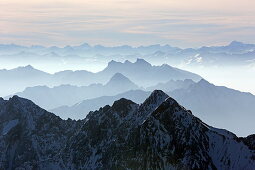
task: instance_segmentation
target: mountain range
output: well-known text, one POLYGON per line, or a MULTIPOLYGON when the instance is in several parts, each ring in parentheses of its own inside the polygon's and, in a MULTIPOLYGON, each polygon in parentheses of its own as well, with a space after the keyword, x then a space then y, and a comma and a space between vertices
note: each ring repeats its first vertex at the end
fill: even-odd
POLYGON ((58 72, 54 74, 50 74, 33 68, 32 66, 20 67, 10 70, 0 70, 0 80, 1 82, 0 95, 5 96, 19 92, 23 91, 26 87, 42 86, 46 86, 50 87, 68 84, 76 86, 87 86, 91 84, 99 83, 104 84, 112 77, 117 73, 120 73, 128 77, 132 81, 139 86, 151 86, 162 82, 166 82, 170 80, 178 80, 191 79, 195 81, 198 81, 202 78, 198 75, 190 72, 175 68, 165 64, 160 66, 153 66, 149 63, 142 59, 138 59, 134 63, 127 61, 123 63, 114 61, 109 62, 107 67, 103 70, 99 72, 95 73, 90 72, 83 70, 77 71, 73 71, 69 70, 58 72))
MULTIPOLYGON (((160 89, 166 91, 172 91, 177 89, 188 88, 190 85, 196 83, 190 79, 180 80, 171 80, 165 83, 160 83, 154 86, 149 87, 145 89, 139 86, 134 83, 121 73, 116 73, 105 85, 99 84, 92 84, 88 86, 83 86, 63 85, 57 86, 50 88, 46 86, 40 86, 30 87, 26 88, 23 92, 19 92, 14 94, 31 100, 41 107, 49 110, 54 109, 60 107, 61 114, 66 113, 71 113, 78 116, 78 117, 83 118, 80 113, 76 108, 74 113, 69 111, 68 107, 81 102, 82 100, 93 101, 96 97, 104 100, 105 102, 107 97, 110 101, 106 103, 102 103, 99 105, 100 102, 98 101, 90 106, 86 104, 86 108, 82 107, 82 111, 91 111, 88 109, 98 109, 94 106, 100 106, 106 104, 110 104, 109 102, 113 102, 113 101, 119 99, 115 97, 123 96, 124 97, 129 97, 129 96, 136 102, 141 101, 134 98, 138 96, 139 100, 143 95, 140 97, 137 95, 134 97, 131 97, 133 93, 138 91, 134 91, 129 94, 124 92, 132 90, 143 90, 152 91, 156 89, 160 89), (112 98, 109 96, 113 96, 118 95, 112 98)), ((7 99, 11 96, 7 96, 6 99, 7 99)), ((60 115, 63 119, 67 117, 63 117, 60 115)), ((68 118, 74 118, 73 116, 68 118)))
POLYGON ((128 45, 109 47, 98 45, 92 46, 86 43, 75 46, 68 45, 64 47, 24 46, 12 44, 0 44, 0 97, 0 118, 0 169, 76 170, 77 169, 171 169, 175 170, 220 169, 224 170, 255 169, 255 134, 253 121, 255 117, 255 96, 250 93, 243 92, 222 86, 217 86, 204 79, 213 80, 214 78, 219 81, 226 76, 226 81, 230 81, 232 76, 239 81, 232 81, 232 87, 244 86, 248 88, 252 87, 252 77, 255 67, 255 44, 246 44, 238 41, 234 41, 224 46, 216 46, 184 49, 167 45, 157 45, 133 47, 128 45), (193 72, 186 71, 178 68, 184 68, 193 72), (245 86, 242 82, 250 82, 245 86))
POLYGON ((113 96, 103 96, 95 98, 89 99, 84 100, 71 106, 64 105, 50 110, 49 111, 59 116, 63 119, 67 119, 69 118, 77 120, 82 119, 80 120, 84 119, 89 112, 92 111, 98 110, 101 106, 107 105, 111 105, 117 100, 124 98, 131 100, 137 103, 141 103, 150 95, 150 91, 136 90, 132 90, 113 96))
MULTIPOLYGON (((139 87, 128 79, 128 78, 123 75, 117 72, 105 85, 101 84, 92 84, 88 86, 61 85, 50 88, 46 86, 40 86, 30 87, 26 88, 23 92, 16 93, 16 95, 26 98, 31 100, 37 104, 41 107, 47 109, 52 109, 64 105, 70 106, 76 104, 76 103, 86 99, 104 96, 105 95, 114 95, 125 92, 131 90, 139 89, 139 87)), ((9 96, 5 98, 9 98, 9 96)))
POLYGON ((45 68, 46 70, 50 68, 55 70, 80 69, 84 69, 90 65, 106 65, 110 58, 117 61, 134 60, 137 58, 142 57, 152 63, 159 64, 168 63, 175 66, 182 64, 198 66, 199 65, 207 66, 216 65, 220 66, 233 65, 238 65, 236 66, 254 64, 255 44, 248 44, 236 41, 234 41, 226 45, 220 46, 212 46, 208 47, 206 46, 198 48, 183 48, 173 47, 169 45, 161 45, 157 44, 155 45, 134 47, 126 45, 111 47, 107 47, 100 45, 92 46, 86 43, 76 46, 68 45, 64 47, 58 47, 54 46, 50 47, 38 46, 31 46, 29 47, 12 44, 0 44, 0 62, 8 66, 8 64, 12 65, 16 64, 16 67, 22 65, 27 65, 27 63, 45 68), (51 61, 50 64, 46 61, 51 61))
POLYGON ((253 126, 253 119, 255 119, 255 96, 250 93, 241 92, 239 91, 222 86, 216 86, 203 79, 197 83, 191 85, 186 89, 178 89, 167 93, 174 98, 185 107, 193 111, 201 119, 207 123, 221 128, 226 128, 240 135, 246 135, 255 132, 253 126), (243 125, 241 127, 237 125, 243 125))
MULTIPOLYGON (((165 92, 177 100, 180 104, 193 111, 194 111, 194 114, 205 122, 214 126, 230 130, 241 136, 245 136, 249 134, 255 133, 253 126, 253 121, 255 118, 255 96, 249 93, 242 92, 232 89, 220 86, 216 86, 203 79, 196 83, 192 83, 190 86, 171 91, 165 92)), ((56 114, 63 118, 83 119, 90 112, 88 111, 99 109, 103 105, 111 105, 113 101, 117 100, 121 98, 126 98, 138 103, 140 103, 148 97, 150 93, 149 91, 137 90, 133 90, 113 96, 107 96, 85 100, 78 103, 72 106, 63 106, 50 110, 56 114)), ((162 90, 165 88, 164 85, 162 90)))
POLYGON ((158 44, 146 46, 133 47, 128 45, 108 47, 99 45, 92 46, 86 43, 84 43, 78 46, 72 46, 68 45, 64 47, 59 47, 55 46, 49 47, 39 46, 33 45, 35 46, 25 46, 13 44, 0 44, 0 54, 19 54, 25 53, 33 55, 39 53, 46 55, 50 53, 56 57, 59 57, 63 55, 70 55, 77 54, 75 55, 86 54, 97 54, 118 55, 116 54, 131 55, 139 54, 143 55, 154 54, 156 53, 159 54, 159 52, 164 53, 179 53, 200 52, 215 53, 238 54, 243 54, 249 52, 253 52, 254 48, 255 48, 255 44, 249 44, 236 41, 233 41, 228 44, 223 46, 205 46, 198 48, 183 48, 175 47, 168 45, 160 45, 158 44))
POLYGON ((90 112, 85 119, 79 121, 69 120, 63 120, 53 114, 48 112, 26 99, 14 96, 8 100, 0 99, 0 149, 1 147, 0 158, 1 162, 0 169, 114 169, 206 169, 253 169, 255 166, 255 156, 254 135, 241 138, 226 130, 219 129, 209 126, 193 115, 191 111, 187 110, 170 97, 163 92, 158 90, 151 93, 151 95, 140 105, 123 98, 114 102, 112 106, 107 105, 94 112, 90 112))
POLYGON ((164 64, 160 66, 153 66, 149 63, 147 62, 143 59, 137 59, 135 63, 129 62, 127 59, 124 63, 113 61, 109 62, 107 67, 102 71, 97 73, 103 77, 107 75, 111 75, 117 72, 121 73, 126 76, 132 81, 141 86, 146 87, 162 82, 166 82, 170 80, 180 80, 191 79, 195 81, 199 81, 201 78, 199 75, 189 72, 176 68, 170 66, 166 64, 164 64))

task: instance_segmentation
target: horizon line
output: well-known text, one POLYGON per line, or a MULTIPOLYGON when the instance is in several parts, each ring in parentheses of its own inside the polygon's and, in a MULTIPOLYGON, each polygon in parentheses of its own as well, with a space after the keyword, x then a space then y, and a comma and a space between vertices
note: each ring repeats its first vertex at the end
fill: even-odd
POLYGON ((127 44, 117 45, 112 45, 96 44, 92 45, 92 43, 89 43, 85 42, 74 45, 68 44, 70 45, 62 45, 64 46, 58 45, 49 45, 51 46, 35 44, 31 45, 24 45, 13 43, 0 43, 0 45, 14 45, 16 46, 29 48, 34 47, 38 47, 51 48, 55 47, 59 48, 74 47, 78 47, 86 44, 87 45, 90 47, 94 48, 95 47, 100 46, 108 48, 121 47, 125 47, 125 46, 133 48, 149 47, 152 46, 158 46, 162 47, 167 46, 174 48, 185 49, 193 48, 191 49, 197 49, 205 47, 217 47, 228 46, 232 44, 233 43, 239 43, 247 45, 251 45, 249 44, 255 45, 255 43, 250 43, 242 41, 234 40, 229 42, 222 45, 205 45, 197 47, 181 47, 173 45, 167 44, 163 44, 158 43, 147 45, 131 45, 127 44))

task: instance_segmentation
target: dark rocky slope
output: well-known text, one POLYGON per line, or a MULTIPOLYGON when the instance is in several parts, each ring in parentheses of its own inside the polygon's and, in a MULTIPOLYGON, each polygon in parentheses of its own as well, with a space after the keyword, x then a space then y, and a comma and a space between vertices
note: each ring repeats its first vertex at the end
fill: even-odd
POLYGON ((0 147, 4 152, 0 152, 1 169, 13 169, 17 168, 34 169, 253 169, 255 165, 254 137, 240 138, 228 131, 214 128, 205 124, 199 119, 192 115, 191 111, 187 110, 181 106, 174 100, 161 91, 154 91, 145 101, 143 104, 139 105, 127 99, 121 99, 117 101, 111 106, 106 106, 94 112, 90 112, 86 119, 82 121, 62 120, 58 117, 38 107, 30 101, 15 96, 8 101, 0 100, 0 128, 1 132, 0 143, 0 147))

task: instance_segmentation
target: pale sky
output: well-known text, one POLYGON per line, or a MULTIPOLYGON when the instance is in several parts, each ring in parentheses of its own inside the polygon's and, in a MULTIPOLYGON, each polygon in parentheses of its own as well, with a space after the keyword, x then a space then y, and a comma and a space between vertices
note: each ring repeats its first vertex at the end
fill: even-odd
POLYGON ((86 42, 92 44, 100 44, 109 46, 126 44, 136 46, 140 45, 159 44, 168 44, 183 47, 196 47, 206 45, 219 45, 226 44, 233 40, 242 41, 248 43, 255 43, 255 1, 251 0, 153 0, 69 0, 0 0, 0 44, 14 43, 24 45, 43 45, 50 46, 55 45, 60 46, 80 44, 86 42))

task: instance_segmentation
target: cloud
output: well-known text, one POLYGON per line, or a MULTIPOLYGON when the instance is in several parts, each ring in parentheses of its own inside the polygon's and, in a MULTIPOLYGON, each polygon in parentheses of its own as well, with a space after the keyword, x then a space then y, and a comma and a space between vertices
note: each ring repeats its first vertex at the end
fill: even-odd
POLYGON ((219 44, 234 40, 240 40, 248 42, 255 42, 249 37, 254 37, 255 33, 251 31, 255 28, 254 18, 255 2, 248 0, 239 1, 231 0, 226 0, 222 1, 218 0, 160 0, 156 1, 148 0, 103 0, 89 0, 83 1, 79 0, 75 1, 67 0, 39 0, 35 1, 3 0, 0 3, 0 36, 6 38, 0 40, 0 43, 14 43, 16 42, 32 44, 38 43, 44 45, 65 45, 68 43, 79 43, 85 41, 98 44, 104 42, 108 45, 114 45, 120 43, 125 43, 135 45, 161 43, 175 43, 172 45, 185 46, 194 46, 215 44, 219 44))

